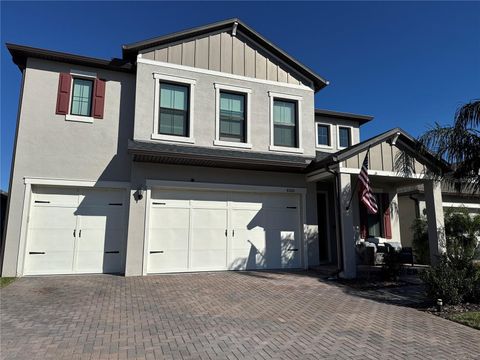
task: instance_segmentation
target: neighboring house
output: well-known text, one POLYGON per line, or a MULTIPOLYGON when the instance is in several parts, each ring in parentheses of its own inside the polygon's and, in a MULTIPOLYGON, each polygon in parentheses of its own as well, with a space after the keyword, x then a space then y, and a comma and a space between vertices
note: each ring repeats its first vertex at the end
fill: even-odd
POLYGON ((233 19, 124 46, 123 58, 110 61, 11 44, 6 45, 23 75, 12 176, 3 270, 5 276, 112 272, 130 275, 190 271, 305 268, 325 263, 336 264, 344 277, 356 276, 356 243, 371 235, 392 242, 400 242, 397 189, 407 185, 424 184, 430 227, 429 235, 433 255, 442 251, 437 226, 443 223, 442 196, 439 185, 423 175, 426 169, 442 170, 444 166, 432 157, 414 155, 415 140, 398 128, 360 143, 360 127, 373 117, 315 109, 314 95, 329 84, 326 80, 278 48, 239 20, 233 19), (359 204, 355 183, 367 149, 370 155, 370 177, 381 208, 377 215, 368 215, 359 204), (404 151, 415 156, 415 172, 407 175, 395 171, 395 157, 404 151))

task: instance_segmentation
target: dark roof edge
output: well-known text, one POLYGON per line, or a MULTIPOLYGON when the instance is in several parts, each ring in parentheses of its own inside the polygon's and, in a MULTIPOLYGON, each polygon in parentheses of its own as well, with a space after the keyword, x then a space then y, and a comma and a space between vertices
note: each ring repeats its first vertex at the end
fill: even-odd
POLYGON ((368 115, 356 114, 352 113, 335 111, 331 110, 323 109, 315 109, 315 115, 322 115, 330 117, 343 119, 352 120, 360 123, 361 125, 366 123, 372 120, 375 117, 368 115))
POLYGON ((94 67, 123 72, 133 72, 133 66, 131 62, 124 60, 115 58, 111 60, 102 59, 55 51, 10 43, 5 43, 6 46, 12 56, 13 61, 22 71, 26 66, 27 58, 36 58, 62 62, 67 63, 94 67))
POLYGON ((233 18, 177 32, 171 34, 153 38, 146 40, 124 45, 122 47, 124 59, 134 60, 138 51, 168 43, 185 39, 193 36, 200 35, 222 29, 232 27, 234 23, 238 23, 238 29, 246 35, 251 36, 257 42, 282 60, 286 62, 301 74, 307 78, 313 80, 317 92, 330 83, 328 81, 300 62, 289 55, 237 18, 233 18))

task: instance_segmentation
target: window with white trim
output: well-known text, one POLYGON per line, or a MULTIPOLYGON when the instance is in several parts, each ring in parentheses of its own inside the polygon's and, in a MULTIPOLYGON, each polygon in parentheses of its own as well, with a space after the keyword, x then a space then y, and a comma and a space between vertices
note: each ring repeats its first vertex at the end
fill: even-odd
POLYGON ((274 143, 274 146, 292 147, 296 148, 298 143, 297 134, 297 105, 296 101, 278 99, 274 99, 273 108, 274 143))
POLYGON ((70 114, 72 115, 90 117, 92 108, 93 93, 94 81, 90 79, 75 77, 73 77, 72 93, 70 110, 70 114))
POLYGON ((346 148, 352 145, 352 140, 351 127, 338 126, 338 142, 339 140, 338 147, 341 148, 346 148))
POLYGON ((188 109, 189 87, 187 86, 178 84, 174 84, 160 81, 160 97, 159 120, 158 130, 159 134, 188 137, 189 113, 188 109))
POLYGON ((155 140, 162 140, 174 142, 194 143, 193 132, 193 123, 194 113, 193 109, 194 103, 194 87, 197 80, 174 76, 155 73, 153 75, 155 82, 153 131, 151 138, 155 140))
POLYGON ((246 148, 251 148, 250 139, 250 117, 251 89, 234 86, 215 83, 216 97, 216 132, 214 145, 220 146, 246 148))
POLYGON ((223 141, 245 142, 246 134, 245 95, 237 93, 228 92, 222 90, 220 93, 219 123, 219 139, 223 141))
POLYGON ((301 133, 301 109, 302 97, 294 95, 284 94, 269 92, 270 102, 270 124, 271 128, 270 141, 270 145, 269 149, 273 151, 303 153, 301 133))
POLYGON ((316 123, 316 127, 317 131, 316 136, 316 141, 317 147, 320 147, 331 148, 331 125, 328 124, 316 123))

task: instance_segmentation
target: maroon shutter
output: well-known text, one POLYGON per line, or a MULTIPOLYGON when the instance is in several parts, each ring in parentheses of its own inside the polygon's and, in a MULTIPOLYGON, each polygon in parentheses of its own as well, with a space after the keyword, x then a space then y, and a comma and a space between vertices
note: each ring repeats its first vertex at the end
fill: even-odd
POLYGON ((360 224, 360 236, 362 239, 366 239, 368 235, 368 219, 367 210, 365 206, 361 200, 361 192, 359 192, 359 204, 360 224))
POLYGON ((94 89, 93 106, 93 117, 99 119, 103 119, 104 114, 105 94, 105 84, 106 84, 105 80, 99 79, 95 79, 94 89))
POLYGON ((382 199, 384 214, 383 212, 384 233, 384 238, 391 239, 392 239, 391 222, 390 203, 389 198, 389 194, 387 193, 383 193, 381 197, 382 199))
POLYGON ((71 82, 72 78, 70 74, 66 73, 60 73, 59 80, 59 84, 58 88, 57 99, 56 114, 64 115, 68 114, 70 96, 71 82))

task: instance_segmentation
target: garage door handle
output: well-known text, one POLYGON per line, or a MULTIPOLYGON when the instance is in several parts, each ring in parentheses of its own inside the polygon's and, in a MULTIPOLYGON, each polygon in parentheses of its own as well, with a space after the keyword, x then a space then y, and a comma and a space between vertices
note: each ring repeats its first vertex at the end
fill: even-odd
POLYGON ((106 254, 119 254, 119 251, 105 251, 106 254))
POLYGON ((234 237, 235 233, 234 228, 232 231, 232 237, 234 237))
POLYGON ((82 230, 80 228, 79 233, 79 237, 80 239, 81 235, 82 230))
POLYGON ((35 252, 30 252, 28 253, 33 255, 36 254, 45 254, 45 252, 37 252, 33 251, 35 252))
POLYGON ((73 235, 75 238, 76 236, 76 231, 74 228, 73 235))
POLYGON ((288 249, 288 251, 298 251, 298 249, 288 249))
POLYGON ((148 253, 153 254, 160 253, 164 253, 164 251, 151 251, 148 253))

